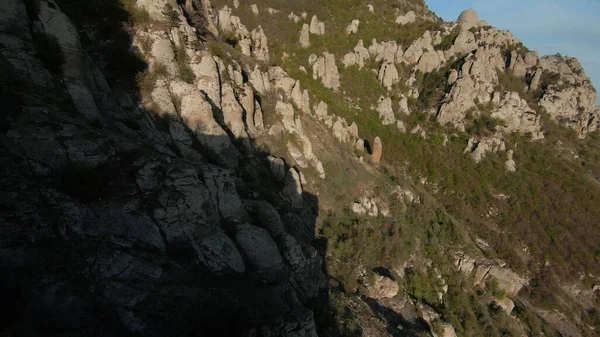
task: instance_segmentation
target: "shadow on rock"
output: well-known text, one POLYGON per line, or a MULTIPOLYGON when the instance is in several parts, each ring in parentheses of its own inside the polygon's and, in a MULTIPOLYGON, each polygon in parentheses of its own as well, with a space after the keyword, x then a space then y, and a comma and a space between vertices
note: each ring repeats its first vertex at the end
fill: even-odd
MULTIPOLYGON (((313 311, 317 305, 323 310, 328 304, 323 255, 314 245, 315 222, 318 215, 318 198, 304 190, 300 171, 284 162, 274 166, 268 149, 258 148, 251 138, 237 137, 230 132, 215 135, 193 126, 178 114, 159 115, 142 107, 141 96, 135 85, 147 65, 136 58, 125 22, 131 19, 115 0, 105 2, 13 0, 0 4, 0 69, 11 76, 0 79, 0 96, 10 98, 1 115, 0 168, 0 295, 4 314, 0 323, 0 334, 20 336, 117 336, 128 335, 171 336, 232 336, 317 335, 313 311), (33 44, 33 34, 53 34, 51 23, 57 27, 67 27, 57 41, 62 48, 67 40, 71 49, 62 49, 58 73, 49 71, 39 55, 49 51, 33 44)), ((219 113, 215 103, 208 113, 219 113)))

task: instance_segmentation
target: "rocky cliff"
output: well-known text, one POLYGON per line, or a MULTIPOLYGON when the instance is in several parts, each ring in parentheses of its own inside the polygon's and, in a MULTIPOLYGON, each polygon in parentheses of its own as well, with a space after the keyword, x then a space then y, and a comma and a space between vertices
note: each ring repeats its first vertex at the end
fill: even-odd
POLYGON ((0 329, 7 336, 149 335, 154 336, 417 336, 546 335, 593 336, 600 327, 598 312, 600 240, 594 226, 600 200, 596 92, 578 60, 558 55, 538 57, 510 33, 490 26, 469 9, 454 22, 443 22, 420 0, 377 1, 342 6, 338 3, 201 0, 131 0, 87 2, 68 0, 5 0, 0 5, 1 133, 0 286, 5 314, 0 329))

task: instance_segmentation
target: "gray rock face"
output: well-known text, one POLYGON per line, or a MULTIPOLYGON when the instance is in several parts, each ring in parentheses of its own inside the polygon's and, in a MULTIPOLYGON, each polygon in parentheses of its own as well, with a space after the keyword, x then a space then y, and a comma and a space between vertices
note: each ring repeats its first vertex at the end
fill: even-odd
POLYGON ((540 106, 546 109, 550 116, 560 124, 574 129, 582 138, 597 129, 600 115, 600 110, 596 104, 596 92, 589 79, 585 74, 582 67, 576 59, 556 55, 552 56, 544 56, 539 60, 538 65, 544 73, 554 73, 559 74, 560 79, 558 83, 549 87, 539 102, 540 106))
POLYGON ((285 169, 285 163, 283 159, 271 156, 270 156, 266 159, 268 160, 271 172, 275 178, 276 179, 280 181, 282 181, 285 177, 286 172, 285 169))
POLYGON ((223 233, 221 232, 217 232, 213 235, 205 238, 199 241, 198 246, 199 260, 212 272, 216 272, 216 273, 230 270, 239 273, 243 273, 245 270, 245 265, 240 254, 232 240, 223 233))
POLYGON ((275 243, 269 234, 266 230, 249 224, 244 224, 236 226, 236 240, 244 253, 248 258, 253 266, 260 270, 270 269, 282 265, 282 259, 275 243))

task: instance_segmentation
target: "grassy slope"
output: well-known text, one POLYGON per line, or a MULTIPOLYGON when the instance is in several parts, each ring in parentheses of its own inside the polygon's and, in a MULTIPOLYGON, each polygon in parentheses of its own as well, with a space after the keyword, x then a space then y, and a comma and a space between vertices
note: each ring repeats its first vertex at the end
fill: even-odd
MULTIPOLYGON (((380 135, 384 144, 384 160, 391 174, 372 185, 382 188, 390 184, 398 172, 406 170, 415 182, 424 176, 434 186, 440 187, 435 197, 444 209, 467 224, 472 237, 482 237, 491 243, 499 257, 507 261, 512 268, 533 277, 534 283, 525 293, 539 304, 547 307, 558 306, 560 295, 554 279, 573 280, 582 272, 600 275, 600 235, 596 229, 600 211, 600 187, 597 182, 600 171, 600 136, 596 134, 581 142, 571 134, 545 118, 543 127, 548 133, 545 142, 534 142, 521 135, 509 136, 509 148, 517 148, 515 155, 519 171, 509 175, 504 168, 504 155, 489 154, 478 166, 462 152, 469 135, 445 129, 418 112, 404 118, 409 129, 418 124, 424 125, 429 135, 427 141, 416 135, 399 133, 392 127, 381 126, 379 119, 372 109, 378 97, 385 93, 369 70, 379 66, 373 63, 360 71, 356 68, 340 69, 343 93, 332 92, 297 68, 303 64, 308 70, 307 60, 310 53, 333 52, 339 60, 362 38, 368 47, 372 38, 383 40, 393 39, 407 43, 435 24, 419 23, 398 29, 393 23, 394 13, 384 1, 374 2, 376 13, 370 15, 363 6, 333 1, 321 3, 307 0, 299 2, 266 2, 264 7, 257 1, 261 10, 260 21, 243 2, 239 10, 234 11, 251 30, 260 23, 266 31, 274 58, 271 63, 282 66, 312 92, 312 103, 322 100, 328 103, 331 112, 358 124, 362 136, 369 139, 380 135), (297 42, 301 24, 295 24, 286 17, 292 11, 299 15, 303 9, 325 21, 327 34, 322 37, 311 35, 311 48, 300 49, 297 42), (344 28, 354 18, 361 20, 359 33, 351 37, 344 36, 344 28), (268 6, 280 9, 282 13, 269 16, 264 9, 268 6), (442 146, 442 133, 451 134, 449 145, 442 146), (572 150, 580 156, 577 160, 568 150, 558 150, 559 141, 563 148, 572 150), (510 197, 505 200, 497 198, 500 193, 510 197), (523 245, 528 247, 529 254, 522 253, 523 245), (551 265, 550 269, 541 266, 547 261, 551 265), (487 216, 490 209, 495 210, 495 215, 487 216)), ((430 237, 440 207, 428 205, 417 210, 409 210, 406 216, 392 220, 356 218, 342 207, 325 217, 320 232, 330 240, 330 274, 342 278, 345 288, 357 287, 355 275, 350 274, 360 265, 373 268, 376 264, 391 266, 395 261, 404 259, 430 237)), ((508 89, 520 91, 534 106, 532 98, 525 95, 521 85, 508 75, 502 77, 501 84, 508 89)), ((330 177, 345 176, 340 166, 331 161, 325 164, 330 177)), ((321 199, 332 199, 331 206, 348 204, 348 199, 334 193, 321 199)), ((466 302, 462 298, 463 315, 478 310, 473 299, 466 302)), ((332 183, 332 191, 343 189, 345 184, 332 183)), ((474 335, 463 323, 461 334, 474 335)), ((213 1, 217 9, 223 4, 231 5, 228 1, 213 1)), ((449 244, 454 240, 441 237, 442 243, 449 244)), ((439 86, 435 79, 426 89, 439 86)), ((417 106, 427 108, 427 101, 417 106)), ((444 266, 450 261, 438 261, 444 266)))

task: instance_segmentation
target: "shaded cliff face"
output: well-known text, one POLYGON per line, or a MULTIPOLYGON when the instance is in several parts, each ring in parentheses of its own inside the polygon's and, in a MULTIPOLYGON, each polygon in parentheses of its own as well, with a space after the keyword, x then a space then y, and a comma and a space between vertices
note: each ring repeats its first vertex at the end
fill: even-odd
MULTIPOLYGON (((135 12, 125 12, 119 3, 87 4, 68 2, 10 0, 0 4, 0 68, 3 72, 0 90, 3 99, 1 149, 2 157, 0 281, 3 304, 2 333, 18 336, 51 335, 125 335, 132 332, 147 335, 316 335, 312 310, 326 287, 321 252, 311 246, 318 209, 318 197, 303 191, 298 170, 260 148, 250 135, 262 133, 262 116, 256 116, 250 125, 250 108, 239 104, 232 90, 223 68, 217 68, 216 78, 203 78, 218 96, 209 96, 197 87, 164 77, 151 96, 172 92, 178 84, 184 92, 179 98, 177 110, 151 110, 136 86, 149 64, 131 48, 134 26, 127 26, 135 12), (58 6, 76 15, 77 26, 58 6)), ((153 35, 153 50, 170 50, 173 38, 153 35)), ((182 30, 187 29, 196 42, 197 36, 179 10, 182 30)), ((250 88, 250 103, 254 110, 254 96, 250 88)))
POLYGON ((0 5, 0 132, 0 293, 5 311, 0 330, 8 335, 293 336, 501 336, 548 335, 593 336, 599 327, 600 237, 595 229, 600 210, 600 150, 596 93, 577 60, 560 56, 541 56, 523 46, 511 33, 490 27, 469 9, 454 22, 441 22, 421 0, 374 0, 368 3, 340 1, 129 0, 93 2, 73 0, 5 0, 0 5))

